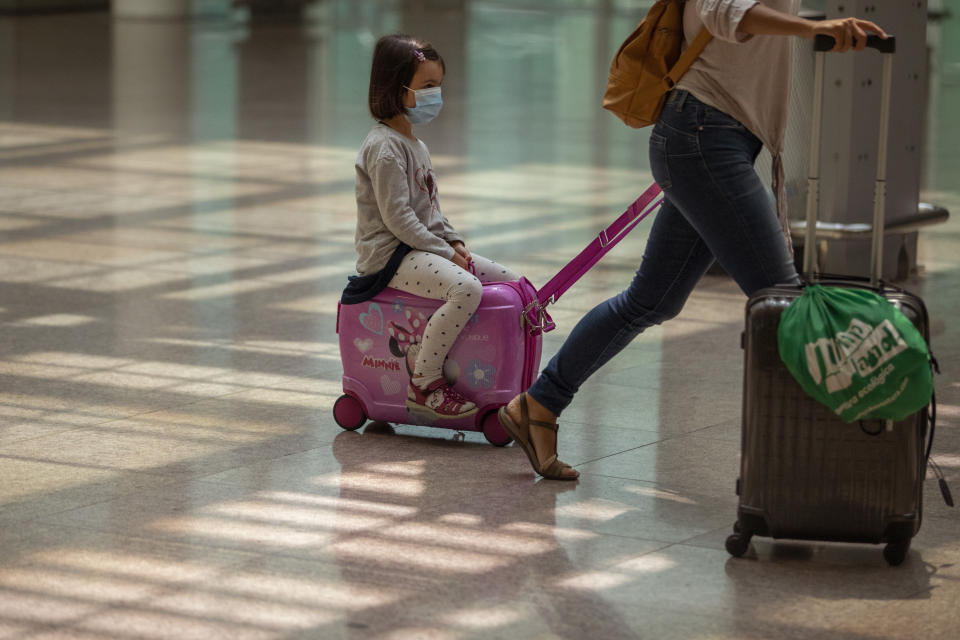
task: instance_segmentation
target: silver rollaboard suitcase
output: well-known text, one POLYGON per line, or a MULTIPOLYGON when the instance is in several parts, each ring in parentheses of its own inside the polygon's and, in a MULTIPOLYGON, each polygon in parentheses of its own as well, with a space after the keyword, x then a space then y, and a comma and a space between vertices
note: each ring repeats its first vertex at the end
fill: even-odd
MULTIPOLYGON (((746 553, 753 535, 804 540, 885 543, 884 556, 892 566, 902 563, 921 524, 923 487, 932 436, 933 405, 899 422, 874 421, 848 424, 811 397, 799 385, 779 359, 777 332, 781 313, 802 294, 802 286, 779 286, 757 292, 747 303, 744 337, 745 367, 743 402, 741 469, 736 489, 739 496, 738 519, 725 547, 735 557, 746 553)), ((885 198, 885 181, 892 59, 895 48, 894 38, 884 40, 871 35, 867 44, 884 54, 884 74, 878 171, 875 193, 871 279, 826 276, 817 282, 832 286, 867 288, 878 292, 900 308, 929 342, 929 320, 921 298, 880 282, 885 198)), ((817 38, 815 48, 817 52, 804 267, 804 274, 813 273, 819 176, 819 149, 824 55, 833 45, 833 38, 817 38)), ((940 482, 947 500, 946 483, 940 482)))

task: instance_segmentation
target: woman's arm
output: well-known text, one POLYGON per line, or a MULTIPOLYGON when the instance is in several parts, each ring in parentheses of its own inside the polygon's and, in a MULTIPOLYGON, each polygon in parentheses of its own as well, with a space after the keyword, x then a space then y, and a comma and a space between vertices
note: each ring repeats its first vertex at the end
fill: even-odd
POLYGON ((867 30, 884 38, 888 37, 882 29, 872 22, 852 17, 847 18, 819 21, 809 20, 777 11, 758 3, 747 12, 739 23, 738 32, 753 35, 772 35, 795 36, 811 39, 820 34, 832 36, 837 41, 833 51, 841 52, 852 48, 860 50, 866 47, 867 30))

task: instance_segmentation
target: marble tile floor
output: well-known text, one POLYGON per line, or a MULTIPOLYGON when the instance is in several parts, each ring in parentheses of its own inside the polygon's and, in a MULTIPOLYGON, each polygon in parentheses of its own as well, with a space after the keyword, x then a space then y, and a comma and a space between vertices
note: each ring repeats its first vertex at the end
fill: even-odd
MULTIPOLYGON (((560 454, 583 473, 578 484, 538 481, 519 448, 490 446, 480 434, 377 423, 346 433, 331 418, 342 376, 335 327, 336 300, 353 263, 352 147, 334 142, 306 143, 275 137, 190 138, 179 130, 125 130, 83 100, 72 110, 0 117, 0 638, 157 639, 381 639, 580 638, 897 640, 957 638, 960 603, 960 512, 944 506, 932 476, 926 481, 923 525, 903 566, 888 568, 877 546, 756 540, 744 559, 732 559, 723 547, 736 513, 742 355, 739 345, 744 299, 731 280, 707 276, 678 319, 646 333, 588 383, 561 423, 560 454)), ((474 250, 502 259, 541 285, 650 179, 648 169, 533 160, 504 167, 470 166, 470 152, 435 154, 446 212, 469 235, 474 250)), ((933 318, 933 344, 945 372, 936 379, 939 414, 934 456, 960 496, 960 326, 954 320, 960 304, 960 189, 939 183, 922 196, 955 212, 949 224, 920 233, 922 271, 905 285, 925 296, 933 318)), ((554 307, 559 329, 544 338, 545 361, 584 312, 629 281, 649 227, 642 225, 554 307)), ((102 18, 32 18, 23 30, 82 42, 74 25, 103 29, 102 18)), ((93 71, 109 63, 94 56, 87 63, 93 71)), ((21 75, 44 71, 27 60, 21 75)))

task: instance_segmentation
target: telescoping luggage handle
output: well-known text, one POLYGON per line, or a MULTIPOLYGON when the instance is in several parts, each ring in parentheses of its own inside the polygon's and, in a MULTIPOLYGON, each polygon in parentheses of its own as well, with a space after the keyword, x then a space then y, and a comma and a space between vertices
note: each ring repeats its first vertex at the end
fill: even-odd
MULTIPOLYGON (((877 287, 882 275, 884 227, 885 221, 886 180, 893 55, 896 49, 895 37, 890 36, 885 39, 871 34, 867 39, 866 46, 883 52, 883 72, 880 114, 880 125, 876 179, 874 193, 874 202, 870 272, 871 287, 877 287)), ((814 48, 816 55, 810 150, 807 206, 806 211, 806 229, 803 264, 803 272, 809 276, 813 274, 817 267, 815 263, 816 247, 816 222, 819 204, 819 153, 822 119, 823 79, 825 54, 835 46, 834 37, 819 34, 815 37, 814 48)))
POLYGON ((598 234, 596 238, 538 291, 536 299, 526 306, 522 314, 522 319, 529 327, 531 331, 549 331, 555 327, 546 312, 546 307, 550 304, 554 303, 594 265, 619 242, 642 220, 659 206, 663 200, 660 187, 655 182, 612 223, 598 234))

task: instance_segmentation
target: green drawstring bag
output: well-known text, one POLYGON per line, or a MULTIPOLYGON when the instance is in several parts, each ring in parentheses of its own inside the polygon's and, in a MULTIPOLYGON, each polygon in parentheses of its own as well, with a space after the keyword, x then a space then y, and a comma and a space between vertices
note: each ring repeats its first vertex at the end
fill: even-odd
POLYGON ((778 346, 781 359, 804 390, 833 411, 845 422, 872 419, 901 420, 927 406, 931 401, 933 385, 929 351, 925 339, 907 317, 885 298, 869 290, 811 285, 782 314, 778 330, 778 346))

